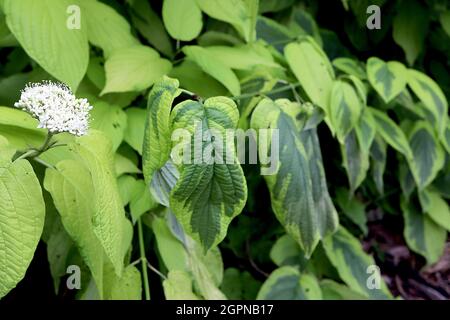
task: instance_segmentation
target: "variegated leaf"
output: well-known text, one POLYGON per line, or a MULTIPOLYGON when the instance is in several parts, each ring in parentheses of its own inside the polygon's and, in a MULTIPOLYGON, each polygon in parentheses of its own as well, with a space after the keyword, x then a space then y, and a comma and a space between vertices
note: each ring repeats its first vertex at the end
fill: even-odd
MULTIPOLYGON (((252 115, 251 127, 257 130, 262 129, 276 129, 271 135, 272 141, 270 145, 271 152, 279 152, 278 162, 270 164, 277 169, 264 176, 271 194, 272 207, 278 219, 288 232, 300 245, 305 252, 306 256, 310 256, 320 239, 336 230, 338 223, 337 213, 328 194, 319 143, 315 129, 302 130, 302 122, 298 120, 301 116, 303 106, 282 99, 275 101, 264 99, 258 105, 252 115)), ((261 159, 269 159, 269 149, 264 150, 260 148, 259 153, 261 159)), ((261 133, 258 139, 262 139, 261 133)))
POLYGON ((234 143, 234 136, 228 138, 227 130, 236 128, 239 117, 239 113, 236 105, 231 99, 223 97, 214 97, 206 100, 204 104, 196 101, 188 100, 177 105, 172 112, 171 119, 173 130, 184 130, 188 135, 186 139, 174 145, 173 157, 176 157, 177 145, 183 152, 182 159, 178 157, 180 177, 172 191, 170 199, 170 206, 187 233, 200 242, 206 251, 222 241, 226 234, 227 228, 232 219, 241 212, 245 204, 247 196, 246 181, 241 167, 237 160, 234 143))
POLYGON ((367 285, 369 277, 372 273, 368 272, 370 266, 376 266, 374 259, 362 249, 360 241, 349 232, 341 226, 335 234, 324 239, 323 243, 325 251, 332 264, 337 270, 342 280, 353 290, 371 299, 388 299, 392 297, 377 268, 372 269, 378 273, 372 275, 378 277, 380 287, 372 289, 367 285))
POLYGON ((408 84, 417 97, 422 101, 424 105, 433 116, 435 121, 436 128, 441 136, 443 134, 448 122, 448 103, 444 94, 435 81, 423 73, 415 70, 409 69, 407 75, 408 84))
POLYGON ((162 167, 166 163, 170 156, 171 138, 171 133, 170 114, 173 101, 180 93, 178 89, 179 84, 178 80, 167 77, 163 77, 163 79, 155 84, 149 94, 143 147, 143 172, 147 185, 151 182, 154 172, 162 167))
POLYGON ((367 73, 369 82, 386 103, 388 103, 403 91, 406 85, 407 70, 403 64, 394 61, 386 62, 378 58, 373 57, 368 59, 367 64, 367 73))
POLYGON ((438 171, 444 166, 445 158, 445 154, 443 149, 430 124, 424 121, 417 121, 409 134, 409 141, 411 148, 414 157, 410 164, 413 176, 419 189, 421 190, 431 183, 437 175, 438 171))
POLYGON ((320 300, 322 297, 322 293, 316 277, 310 274, 301 274, 296 267, 286 266, 277 269, 272 273, 262 286, 257 297, 258 300, 320 300))

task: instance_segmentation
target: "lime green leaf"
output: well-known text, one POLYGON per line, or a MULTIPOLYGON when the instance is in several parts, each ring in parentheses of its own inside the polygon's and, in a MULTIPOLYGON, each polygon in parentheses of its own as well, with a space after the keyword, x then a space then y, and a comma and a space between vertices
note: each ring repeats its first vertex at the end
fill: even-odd
POLYGON ((312 38, 308 37, 306 39, 298 43, 291 43, 286 46, 284 51, 288 63, 296 77, 313 103, 318 105, 326 110, 329 98, 333 84, 334 74, 331 64, 326 55, 323 51, 312 38))
POLYGON ((440 226, 450 232, 450 209, 448 205, 438 192, 432 189, 428 189, 428 188, 419 193, 419 197, 422 208, 424 212, 428 214, 431 219, 440 226))
POLYGON ((275 243, 272 248, 270 252, 270 258, 276 265, 280 267, 288 265, 304 267, 307 261, 304 256, 304 254, 296 241, 290 236, 286 234, 279 238, 275 243))
POLYGON ((222 280, 223 272, 223 264, 220 252, 218 248, 213 248, 204 255, 204 251, 197 242, 192 240, 189 236, 185 235, 184 245, 174 236, 167 225, 169 222, 161 218, 155 218, 152 222, 152 228, 155 233, 159 252, 165 264, 169 271, 182 271, 187 272, 192 275, 194 286, 206 300, 227 299, 218 288, 222 280))
POLYGON ((188 162, 180 165, 180 177, 171 193, 170 206, 187 233, 200 242, 206 251, 222 241, 226 234, 227 228, 232 219, 240 213, 246 203, 247 191, 245 178, 235 152, 234 137, 228 138, 226 134, 226 129, 235 129, 239 118, 239 113, 236 105, 231 99, 223 97, 208 98, 204 104, 191 100, 185 101, 177 105, 172 112, 171 119, 174 129, 184 129, 189 131, 190 139, 179 143, 192 145, 194 152, 186 153, 183 158, 188 157, 188 162), (206 141, 198 141, 197 135, 207 136, 206 141), (202 155, 199 164, 197 155, 200 151, 202 155), (229 161, 228 156, 232 156, 233 162, 229 161), (221 139, 214 139, 219 133, 221 139))
POLYGON ((124 174, 127 173, 133 174, 134 173, 141 173, 141 172, 134 162, 130 159, 118 153, 117 152, 114 156, 115 170, 116 176, 119 177, 124 174))
POLYGON ((231 24, 243 37, 248 42, 253 41, 252 32, 255 28, 253 19, 252 18, 252 10, 245 2, 251 3, 255 0, 245 0, 247 1, 239 0, 197 0, 197 3, 201 10, 211 17, 231 24))
POLYGON ((203 25, 202 18, 202 14, 200 9, 197 5, 196 0, 164 0, 162 11, 162 15, 165 27, 172 38, 183 41, 190 41, 197 37, 200 33, 203 25))
POLYGON ((421 5, 417 0, 403 1, 398 9, 398 14, 394 17, 393 24, 393 38, 396 43, 401 46, 406 55, 406 59, 411 66, 423 50, 425 38, 428 32, 429 14, 426 8, 421 5))
POLYGON ((364 111, 355 127, 355 131, 362 150, 366 153, 370 152, 371 147, 376 135, 376 126, 375 121, 372 114, 368 111, 364 111))
POLYGON ((298 7, 294 7, 290 20, 290 25, 289 23, 290 28, 294 31, 299 35, 308 35, 314 38, 314 39, 322 48, 322 41, 319 29, 314 19, 309 12, 307 12, 304 8, 298 7))
POLYGON ((91 118, 90 125, 91 128, 101 131, 111 140, 113 147, 113 151, 117 150, 123 140, 124 132, 127 125, 127 118, 125 113, 119 106, 115 105, 111 105, 101 100, 96 101, 92 102, 93 108, 90 113, 91 118))
POLYGON ((106 298, 109 300, 142 300, 142 286, 141 275, 138 269, 134 266, 129 265, 125 268, 123 273, 121 277, 116 277, 115 281, 112 283, 110 294, 106 298))
POLYGON ((401 202, 401 206, 405 223, 404 232, 404 236, 409 248, 414 251, 425 257, 428 264, 432 264, 438 261, 440 257, 443 253, 447 236, 447 231, 436 223, 426 214, 420 212, 418 208, 402 197, 401 202))
POLYGON ((350 58, 341 57, 334 59, 332 62, 333 66, 339 70, 349 75, 353 75, 362 80, 364 80, 367 78, 366 73, 365 67, 363 64, 356 60, 350 58))
POLYGON ((114 51, 105 63, 106 77, 106 84, 101 94, 114 92, 140 91, 149 87, 164 75, 169 73, 171 68, 171 64, 168 60, 160 58, 159 54, 153 49, 147 46, 137 45, 114 51))
POLYGON ((67 25, 68 16, 66 12, 69 6, 73 5, 75 1, 67 0, 44 0, 40 1, 28 0, 5 0, 4 4, 4 8, 7 24, 9 28, 29 56, 33 59, 49 73, 57 79, 67 84, 75 91, 85 74, 88 66, 89 56, 89 51, 87 37, 87 28, 81 25, 79 29, 69 29, 67 25))
POLYGON ((127 125, 124 134, 124 140, 135 150, 140 154, 142 154, 142 149, 144 138, 146 115, 146 110, 139 108, 132 107, 125 110, 127 118, 127 125))
POLYGON ((368 58, 367 65, 367 73, 369 81, 372 86, 387 104, 388 103, 402 92, 406 86, 407 70, 403 64, 394 61, 386 62, 376 57, 368 58))
POLYGON ((411 162, 410 165, 414 178, 419 189, 421 190, 431 183, 435 178, 440 169, 444 166, 445 158, 445 153, 430 124, 424 121, 417 121, 409 134, 409 142, 414 158, 411 162))
POLYGON ((230 68, 235 69, 248 70, 259 65, 278 68, 282 68, 274 60, 269 50, 259 43, 250 44, 232 47, 226 46, 212 46, 204 48, 224 65, 230 68))
POLYGON ((130 4, 131 12, 131 20, 134 26, 150 44, 161 52, 166 56, 171 57, 173 56, 173 50, 170 38, 159 15, 155 13, 151 7, 149 2, 145 1, 134 1, 130 4))
POLYGON ((325 300, 366 300, 366 297, 354 291, 348 287, 344 285, 328 279, 325 279, 320 282, 320 286, 322 291, 324 301, 325 300))
POLYGON ((0 154, 2 158, 7 159, 12 159, 17 150, 10 145, 9 142, 4 136, 0 135, 0 154))
POLYGON ((198 64, 203 71, 211 76, 222 84, 234 95, 240 95, 240 86, 239 81, 237 77, 230 68, 223 64, 214 54, 210 52, 205 48, 198 46, 187 46, 183 48, 183 52, 186 54, 187 58, 193 61, 198 64))
POLYGON ((194 62, 189 60, 185 60, 179 65, 174 67, 169 75, 171 77, 175 78, 179 80, 182 87, 204 98, 216 96, 226 95, 228 91, 221 83, 211 76, 202 70, 202 69, 198 64, 194 62))
POLYGON ((170 114, 173 101, 180 93, 178 89, 179 84, 178 80, 165 77, 155 84, 150 92, 148 97, 147 110, 143 142, 143 172, 147 185, 151 182, 154 172, 164 166, 169 158, 171 150, 171 133, 170 114))
POLYGON ((23 149, 29 147, 29 146, 38 147, 42 145, 46 136, 46 129, 37 129, 39 122, 27 113, 21 110, 13 108, 0 107, 0 134, 9 141, 9 145, 18 149, 23 149))
POLYGON ((145 182, 142 180, 138 180, 135 185, 133 191, 130 202, 130 211, 133 224, 145 213, 151 210, 156 208, 158 204, 155 201, 151 196, 149 190, 146 186, 145 182))
POLYGON ((301 274, 295 267, 285 266, 275 270, 263 284, 258 294, 257 299, 260 300, 318 300, 322 299, 322 293, 317 279, 313 275, 307 274, 301 274))
POLYGON ((56 169, 47 169, 44 184, 45 189, 51 194, 55 205, 60 215, 64 227, 76 245, 84 261, 90 270, 100 294, 102 293, 103 277, 104 250, 95 233, 95 228, 92 221, 94 216, 95 204, 94 186, 89 171, 81 164, 73 160, 65 160, 58 163, 56 169))
POLYGON ((123 256, 121 246, 123 239, 123 229, 122 220, 125 214, 117 183, 115 176, 114 169, 112 146, 110 142, 101 132, 97 131, 91 130, 88 136, 77 138, 72 147, 76 154, 80 156, 82 161, 88 169, 92 177, 92 182, 94 190, 94 205, 93 226, 95 234, 99 239, 108 257, 112 263, 117 274, 120 275, 123 268, 123 256))
POLYGON ((106 58, 110 57, 115 50, 126 48, 132 46, 138 45, 139 41, 131 34, 130 26, 125 18, 120 15, 111 7, 104 3, 94 0, 88 1, 81 1, 81 15, 86 18, 88 40, 94 45, 100 47, 103 51, 106 58))
POLYGON ((335 131, 340 142, 343 143, 345 138, 350 132, 358 121, 363 110, 363 102, 351 84, 340 80, 334 82, 331 90, 330 101, 328 109, 328 114, 330 118, 331 125, 333 126, 333 131, 335 131))
MULTIPOLYGON (((311 129, 300 132, 298 120, 302 109, 299 105, 282 99, 275 101, 264 99, 258 105, 252 114, 251 127, 256 130, 269 128, 277 130, 278 136, 273 136, 273 131, 268 138, 272 138, 272 143, 277 143, 270 148, 277 150, 280 145, 278 161, 270 164, 276 171, 271 171, 265 177, 271 195, 272 207, 278 219, 288 232, 300 245, 305 252, 306 257, 310 256, 320 239, 336 230, 338 223, 337 213, 328 193, 319 142, 315 129, 311 129)), ((269 154, 263 154, 269 150, 259 149, 260 159, 268 159, 269 154)))
POLYGON ((418 71, 410 69, 407 74, 408 78, 408 84, 417 97, 422 101, 424 105, 433 116, 435 120, 437 131, 442 135, 446 127, 448 119, 448 103, 444 94, 435 81, 426 75, 418 71))
POLYGON ((380 282, 380 288, 369 289, 368 284, 369 277, 374 274, 368 272, 368 266, 376 265, 374 259, 363 251, 360 241, 341 226, 335 234, 324 239, 323 243, 325 251, 332 264, 337 270, 342 280, 353 290, 371 299, 386 299, 392 297, 386 285, 382 279, 380 274, 377 274, 380 282))
POLYGON ((0 298, 3 297, 22 280, 32 259, 43 230, 45 215, 45 206, 40 185, 38 180, 29 162, 25 160, 21 160, 13 162, 0 157, 0 256, 2 257, 0 263, 0 298))
POLYGON ((192 280, 186 272, 179 270, 175 270, 173 271, 169 271, 168 278, 163 281, 164 294, 167 300, 197 300, 199 299, 193 291, 192 284, 192 280))
POLYGON ((412 159, 413 155, 408 140, 403 132, 394 121, 390 119, 387 115, 380 111, 369 107, 368 110, 372 113, 373 119, 374 117, 377 132, 388 144, 401 153, 408 159, 412 159))

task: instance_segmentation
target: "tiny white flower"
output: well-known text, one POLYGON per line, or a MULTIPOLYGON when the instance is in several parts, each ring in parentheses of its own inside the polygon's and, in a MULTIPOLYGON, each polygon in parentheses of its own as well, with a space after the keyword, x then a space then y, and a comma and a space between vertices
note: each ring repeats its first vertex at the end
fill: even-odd
POLYGON ((44 81, 39 83, 28 84, 24 90, 22 90, 20 100, 13 105, 16 107, 25 110, 39 120, 39 128, 46 128, 52 133, 68 132, 77 136, 81 136, 87 133, 89 125, 89 111, 93 108, 86 99, 77 99, 68 87, 60 83, 54 83, 50 81, 44 81))

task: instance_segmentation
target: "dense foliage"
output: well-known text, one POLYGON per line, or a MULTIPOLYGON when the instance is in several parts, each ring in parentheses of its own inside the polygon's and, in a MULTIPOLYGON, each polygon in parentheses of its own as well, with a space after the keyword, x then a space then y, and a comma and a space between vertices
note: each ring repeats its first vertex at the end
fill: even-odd
MULTIPOLYGON (((450 4, 444 0, 413 1, 359 0, 325 1, 301 0, 0 0, 0 297, 13 297, 21 280, 34 276, 26 271, 39 258, 48 262, 56 296, 80 299, 278 299, 389 299, 404 294, 382 276, 388 255, 384 230, 391 230, 413 253, 419 268, 436 264, 444 253, 450 227, 450 127, 447 98, 450 93, 450 4), (93 104, 88 134, 49 133, 38 116, 14 107, 27 83, 45 80, 59 81, 67 85, 81 102, 93 104), (250 146, 242 162, 233 136, 223 141, 203 132, 206 127, 221 135, 241 128, 252 139, 269 144, 264 148, 258 143, 258 163, 251 162, 250 146), (180 129, 191 136, 182 145, 187 161, 174 161, 174 134, 180 129), (196 152, 188 153, 190 144, 200 142, 200 151, 221 159, 231 157, 232 162, 198 162, 196 152), (369 29, 367 7, 374 4, 380 6, 381 29, 369 29), (272 173, 270 159, 276 151, 278 156, 272 173), (45 244, 44 257, 35 250, 45 244)), ((450 297, 444 288, 435 295, 450 297)))

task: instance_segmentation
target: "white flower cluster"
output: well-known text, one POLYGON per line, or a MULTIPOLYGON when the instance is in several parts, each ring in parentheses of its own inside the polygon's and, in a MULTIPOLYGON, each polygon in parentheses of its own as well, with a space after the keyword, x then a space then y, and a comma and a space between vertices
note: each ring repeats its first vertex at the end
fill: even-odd
POLYGON ((62 84, 56 83, 48 81, 30 84, 21 92, 21 96, 19 101, 15 103, 15 107, 20 108, 30 113, 40 122, 38 127, 47 129, 52 133, 68 132, 78 136, 86 135, 89 125, 89 111, 93 108, 86 99, 77 99, 68 87, 62 84))

